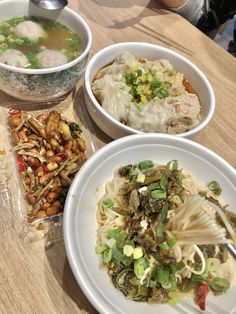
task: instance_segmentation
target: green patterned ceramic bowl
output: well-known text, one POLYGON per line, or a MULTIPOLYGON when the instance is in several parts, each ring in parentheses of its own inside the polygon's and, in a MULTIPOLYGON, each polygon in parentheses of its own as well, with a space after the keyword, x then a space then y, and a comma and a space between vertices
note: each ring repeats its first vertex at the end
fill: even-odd
POLYGON ((0 89, 12 96, 20 99, 32 101, 43 101, 61 96, 62 95, 71 90, 82 75, 86 66, 92 41, 91 31, 84 19, 68 7, 66 7, 62 10, 58 10, 52 11, 40 9, 27 0, 4 0, 0 2, 0 20, 4 20, 16 16, 37 16, 55 20, 65 25, 77 33, 81 39, 84 45, 84 49, 81 55, 73 61, 63 65, 46 69, 30 69, 18 68, 1 63, 0 64, 0 89))

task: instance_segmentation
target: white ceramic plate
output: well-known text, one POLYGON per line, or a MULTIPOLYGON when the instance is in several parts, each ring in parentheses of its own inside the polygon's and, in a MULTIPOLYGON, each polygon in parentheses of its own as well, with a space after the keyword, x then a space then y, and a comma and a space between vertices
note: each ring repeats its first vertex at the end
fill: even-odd
MULTIPOLYGON (((191 172, 196 179, 204 185, 212 179, 217 180, 223 188, 222 199, 234 210, 236 202, 236 170, 220 157, 208 149, 192 141, 167 135, 144 134, 129 136, 110 143, 101 149, 86 162, 75 178, 69 191, 66 203, 64 217, 64 236, 67 255, 73 272, 84 293, 100 313, 151 314, 197 313, 201 312, 190 297, 184 299, 176 306, 141 303, 128 300, 112 284, 106 270, 100 267, 99 256, 95 253, 97 224, 96 219, 97 202, 104 191, 104 183, 111 178, 114 171, 117 167, 147 159, 150 159, 159 163, 164 163, 177 158, 181 167, 191 172)), ((205 313, 230 314, 236 313, 236 286, 234 285, 226 294, 219 297, 210 294, 207 298, 205 313)))

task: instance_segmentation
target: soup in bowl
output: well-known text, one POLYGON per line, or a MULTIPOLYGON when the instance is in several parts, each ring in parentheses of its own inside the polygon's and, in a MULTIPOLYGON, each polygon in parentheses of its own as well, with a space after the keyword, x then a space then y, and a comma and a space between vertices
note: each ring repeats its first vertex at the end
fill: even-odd
POLYGON ((82 75, 86 66, 91 45, 92 39, 89 27, 82 17, 66 6, 63 10, 50 11, 44 10, 25 0, 11 1, 7 0, 0 4, 0 89, 14 97, 21 99, 42 101, 60 96, 71 90, 82 75))

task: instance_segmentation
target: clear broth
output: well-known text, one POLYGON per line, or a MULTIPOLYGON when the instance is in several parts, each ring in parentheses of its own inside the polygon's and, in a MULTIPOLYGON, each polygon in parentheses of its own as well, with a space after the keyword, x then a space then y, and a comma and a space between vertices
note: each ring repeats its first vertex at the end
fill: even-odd
POLYGON ((81 54, 83 49, 83 45, 80 38, 77 34, 61 23, 47 19, 31 16, 33 17, 14 17, 8 20, 0 21, 0 54, 4 52, 7 49, 16 49, 21 51, 28 58, 28 63, 24 68, 34 68, 32 69, 40 68, 40 64, 37 59, 37 54, 45 48, 49 49, 53 49, 61 51, 66 57, 69 62, 75 59, 81 54), (20 38, 14 34, 14 28, 20 23, 25 21, 30 21, 39 23, 42 27, 47 35, 46 37, 41 37, 36 41, 31 41, 26 38, 20 38))

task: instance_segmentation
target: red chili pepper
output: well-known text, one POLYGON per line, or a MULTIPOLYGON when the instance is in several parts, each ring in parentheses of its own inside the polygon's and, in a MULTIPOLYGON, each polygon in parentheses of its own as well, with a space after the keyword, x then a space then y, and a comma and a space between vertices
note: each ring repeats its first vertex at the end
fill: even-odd
POLYGON ((201 310, 204 311, 205 309, 205 305, 206 297, 209 291, 208 285, 204 283, 201 283, 198 289, 196 298, 196 302, 201 310))
POLYGON ((25 169, 25 163, 22 155, 19 155, 17 158, 17 162, 20 173, 21 172, 25 171, 26 167, 25 169))

